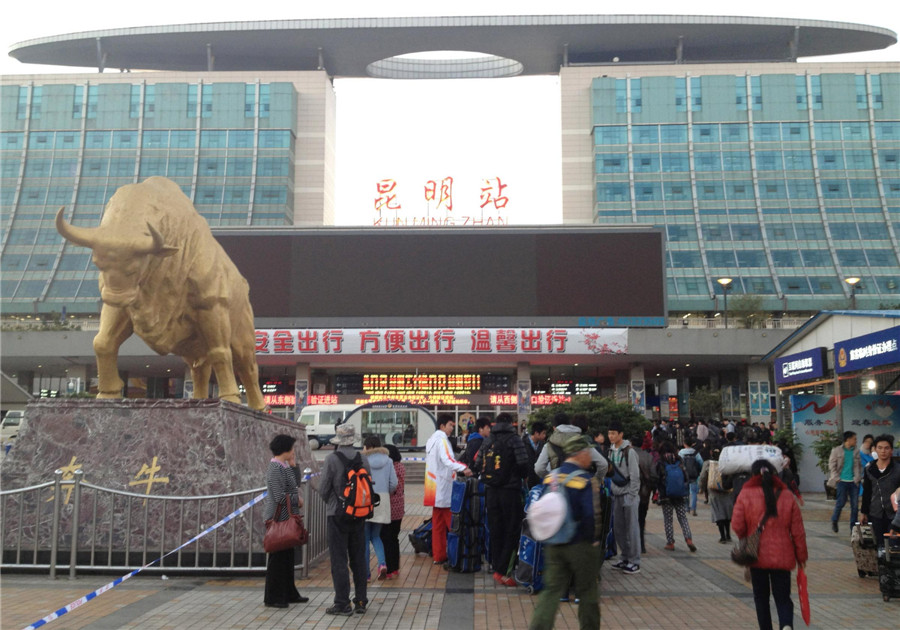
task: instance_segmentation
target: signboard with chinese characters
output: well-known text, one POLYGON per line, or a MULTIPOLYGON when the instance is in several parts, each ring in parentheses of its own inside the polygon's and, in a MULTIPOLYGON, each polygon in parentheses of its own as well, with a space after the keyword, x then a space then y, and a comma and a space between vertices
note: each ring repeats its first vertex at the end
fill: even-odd
POLYGON ((823 346, 810 350, 781 357, 775 360, 775 382, 780 385, 822 377, 826 368, 826 350, 823 346))
POLYGON ((257 329, 256 334, 256 355, 304 355, 335 356, 375 355, 390 356, 419 355, 603 355, 628 354, 628 330, 619 329, 513 328, 461 328, 317 329, 306 328, 302 329, 257 329))
POLYGON ((373 225, 385 227, 404 226, 492 226, 509 224, 508 204, 510 200, 507 190, 509 186, 498 177, 486 177, 481 179, 477 189, 465 188, 461 191, 457 185, 456 198, 458 202, 454 209, 454 176, 445 176, 429 179, 423 182, 401 182, 393 178, 385 178, 376 182, 373 193, 374 208, 373 225))
POLYGON ((835 366, 835 372, 844 373, 894 363, 900 363, 900 326, 861 336, 848 340, 834 343, 835 366))
MULTIPOLYGON (((875 435, 886 433, 896 435, 900 434, 900 396, 857 395, 844 397, 840 402, 843 419, 843 426, 839 423, 837 404, 834 396, 816 395, 791 395, 790 400, 794 430, 797 434, 799 443, 803 445, 805 453, 812 453, 812 443, 824 433, 851 430, 861 435, 868 433, 875 435)), ((805 456, 799 462, 799 469, 802 491, 821 491, 824 474, 817 468, 815 457, 805 456)))

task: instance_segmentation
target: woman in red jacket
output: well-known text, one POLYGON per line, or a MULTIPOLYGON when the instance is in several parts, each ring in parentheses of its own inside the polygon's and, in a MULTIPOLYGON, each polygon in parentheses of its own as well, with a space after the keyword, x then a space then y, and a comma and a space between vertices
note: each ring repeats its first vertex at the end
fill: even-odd
POLYGON ((764 516, 768 514, 760 539, 758 559, 750 568, 751 579, 758 622, 760 630, 773 630, 769 600, 770 590, 774 598, 778 615, 780 628, 790 630, 793 626, 793 603, 791 599, 791 572, 797 564, 804 567, 808 557, 803 521, 800 509, 791 492, 779 478, 773 466, 767 460, 758 460, 751 466, 752 478, 746 482, 737 498, 733 513, 732 527, 738 538, 745 538, 757 529, 764 516))

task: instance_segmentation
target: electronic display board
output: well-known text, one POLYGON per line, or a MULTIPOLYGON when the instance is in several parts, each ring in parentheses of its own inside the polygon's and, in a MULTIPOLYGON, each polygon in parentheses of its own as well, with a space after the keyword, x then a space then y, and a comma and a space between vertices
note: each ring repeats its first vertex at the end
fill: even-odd
POLYGON ((622 228, 549 226, 537 228, 459 229, 350 229, 338 228, 241 230, 218 228, 213 233, 251 285, 250 296, 256 318, 291 318, 298 325, 377 325, 416 320, 445 325, 452 323, 516 325, 521 324, 590 327, 666 326, 664 251, 663 232, 654 228, 622 228))

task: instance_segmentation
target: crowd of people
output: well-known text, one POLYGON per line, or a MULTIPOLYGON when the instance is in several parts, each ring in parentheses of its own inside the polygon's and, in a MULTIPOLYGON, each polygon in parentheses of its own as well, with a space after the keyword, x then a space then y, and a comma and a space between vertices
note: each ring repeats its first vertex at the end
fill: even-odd
MULTIPOLYGON (((511 415, 503 412, 493 419, 481 418, 463 429, 461 440, 454 449, 455 417, 440 414, 437 429, 426 444, 425 505, 432 507, 432 562, 448 568, 447 535, 451 525, 451 490, 455 477, 482 476, 484 490, 490 568, 498 585, 517 586, 512 574, 524 517, 526 490, 544 483, 550 473, 566 475, 565 490, 578 533, 566 544, 546 545, 545 589, 540 593, 530 625, 531 630, 551 629, 559 604, 575 592, 580 628, 598 628, 600 616, 597 584, 609 519, 600 518, 600 496, 608 493, 616 557, 611 567, 625 575, 639 574, 646 549, 645 522, 651 503, 661 508, 668 552, 676 549, 674 521, 678 522, 687 550, 696 552, 689 517, 696 517, 701 497, 718 529, 721 545, 759 533, 759 554, 746 575, 752 586, 760 629, 772 629, 769 596, 775 600, 779 628, 793 628, 790 571, 805 565, 808 557, 796 463, 790 443, 779 443, 783 458, 780 472, 768 460, 757 460, 745 471, 724 475, 719 466, 723 451, 736 446, 773 443, 775 425, 704 421, 677 423, 658 419, 649 430, 627 438, 622 422, 612 421, 605 432, 590 436, 587 416, 557 413, 551 425, 534 421, 521 436, 511 415)), ((362 453, 352 447, 358 437, 350 424, 338 425, 334 451, 323 463, 319 490, 327 506, 327 537, 335 595, 329 614, 350 615, 366 612, 368 581, 398 578, 400 523, 404 513, 405 470, 396 446, 383 447, 377 437, 366 438, 362 453), (347 471, 355 463, 370 473, 373 489, 382 499, 372 518, 351 520, 342 517, 340 497, 347 471), (376 570, 370 574, 370 545, 374 549, 376 570)), ((860 521, 871 523, 877 539, 900 526, 897 503, 900 492, 900 467, 893 462, 893 436, 865 436, 859 448, 855 433, 847 432, 831 454, 829 483, 838 490, 831 524, 836 533, 843 506, 850 502, 850 523, 857 521, 857 501, 862 498, 860 521)), ((265 513, 271 517, 282 498, 289 497, 293 507, 299 504, 295 483, 285 471, 292 461, 293 443, 277 435, 267 477, 269 488, 265 513)), ((278 607, 304 601, 288 576, 293 557, 270 554, 264 603, 278 607)))

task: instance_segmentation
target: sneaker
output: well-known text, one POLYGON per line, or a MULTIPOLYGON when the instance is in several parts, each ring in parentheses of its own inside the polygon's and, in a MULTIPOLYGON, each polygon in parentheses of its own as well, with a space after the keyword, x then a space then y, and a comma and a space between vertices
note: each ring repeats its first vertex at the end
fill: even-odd
POLYGON ((674 543, 667 543, 664 547, 664 549, 670 551, 674 551, 675 547, 674 543))
POLYGON ((831 526, 832 530, 834 533, 838 533, 839 530, 837 521, 832 521, 831 526))
POLYGON ((390 580, 397 579, 399 576, 399 570, 397 570, 387 574, 386 579, 390 580))
POLYGON ((335 615, 351 616, 354 612, 354 608, 349 604, 343 607, 336 604, 326 609, 326 614, 335 615))
POLYGON ((623 560, 619 562, 612 565, 611 565, 613 569, 619 570, 623 570, 629 563, 628 562, 623 560))
POLYGON ((366 612, 366 603, 365 603, 358 600, 354 603, 353 612, 361 615, 366 612))
POLYGON ((562 602, 569 602, 570 600, 568 595, 566 595, 562 597, 561 596, 559 601, 562 602))
POLYGON ((686 539, 686 543, 689 549, 692 553, 697 551, 697 547, 693 544, 692 539, 686 539))
POLYGON ((720 543, 718 544, 727 544, 728 542, 729 541, 725 538, 720 538, 718 542, 720 543))
POLYGON ((694 517, 698 516, 697 512, 698 511, 694 510, 693 509, 692 514, 694 517))
POLYGON ((501 584, 505 586, 510 586, 515 587, 518 585, 517 584, 514 578, 508 576, 504 576, 500 581, 501 584))
POLYGON ((379 580, 383 580, 386 578, 387 574, 387 570, 385 565, 381 564, 382 565, 378 565, 377 572, 378 573, 377 578, 379 580))
POLYGON ((638 565, 629 563, 627 566, 622 569, 624 574, 636 574, 640 572, 640 566, 638 565))
POLYGON ((504 576, 498 572, 494 572, 493 575, 493 579, 496 583, 501 584, 503 583, 504 576))

